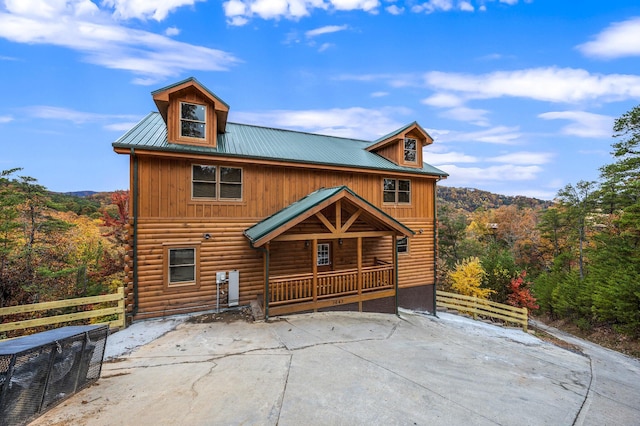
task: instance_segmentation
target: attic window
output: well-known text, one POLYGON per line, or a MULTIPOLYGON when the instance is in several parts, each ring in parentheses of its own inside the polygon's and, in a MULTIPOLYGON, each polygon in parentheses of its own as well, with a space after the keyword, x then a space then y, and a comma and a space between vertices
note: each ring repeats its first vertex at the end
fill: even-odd
POLYGON ((404 161, 408 163, 417 163, 417 140, 413 138, 404 138, 404 161))
POLYGON ((188 137, 202 139, 206 139, 206 106, 191 103, 181 102, 180 105, 180 133, 181 137, 188 137))

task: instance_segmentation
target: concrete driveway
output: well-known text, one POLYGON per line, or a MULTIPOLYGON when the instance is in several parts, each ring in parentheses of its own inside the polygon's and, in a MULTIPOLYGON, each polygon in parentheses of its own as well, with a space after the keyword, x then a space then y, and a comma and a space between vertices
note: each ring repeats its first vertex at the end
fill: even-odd
POLYGON ((615 353, 601 368, 598 360, 554 346, 518 330, 508 330, 446 314, 437 318, 406 312, 398 316, 381 314, 333 312, 288 316, 267 323, 219 322, 200 324, 180 324, 173 330, 114 362, 105 363, 99 383, 70 398, 35 421, 33 425, 369 425, 562 425, 585 424, 631 425, 640 423, 640 362, 615 353))

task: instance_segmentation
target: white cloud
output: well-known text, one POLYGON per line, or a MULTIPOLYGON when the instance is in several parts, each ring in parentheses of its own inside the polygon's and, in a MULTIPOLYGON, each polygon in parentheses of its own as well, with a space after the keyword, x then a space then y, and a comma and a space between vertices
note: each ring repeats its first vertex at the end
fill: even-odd
POLYGON ((123 122, 104 125, 103 128, 106 130, 117 132, 121 132, 123 133, 128 131, 132 129, 138 122, 139 121, 134 121, 130 122, 123 122))
POLYGON ((518 165, 537 165, 546 164, 550 162, 554 155, 553 153, 543 152, 528 152, 524 151, 522 152, 517 152, 498 156, 487 159, 487 161, 500 163, 504 163, 518 165))
POLYGON ((267 20, 272 19, 276 20, 282 18, 292 20, 297 20, 303 17, 309 16, 315 10, 323 10, 327 11, 336 10, 348 11, 355 10, 360 10, 371 13, 376 13, 380 5, 379 0, 228 0, 223 3, 223 8, 227 21, 231 25, 238 26, 245 25, 251 18, 258 17, 267 20))
POLYGON ((373 98, 385 97, 389 95, 389 92, 381 91, 376 91, 378 92, 374 92, 369 95, 373 98))
MULTIPOLYGON (((133 82, 140 84, 153 84, 168 77, 180 75, 187 71, 216 71, 225 70, 239 61, 231 54, 218 50, 176 41, 165 36, 114 24, 108 15, 91 10, 83 0, 60 0, 56 2, 46 2, 58 6, 45 9, 35 14, 27 11, 23 12, 22 7, 7 7, 7 13, 0 11, 0 37, 17 43, 54 45, 63 47, 82 53, 85 61, 108 68, 128 71, 137 75, 133 82)), ((35 0, 24 0, 30 2, 38 2, 35 0)))
POLYGON ((130 19, 135 18, 144 20, 149 19, 153 19, 157 21, 162 21, 172 12, 176 9, 181 7, 194 5, 198 1, 205 1, 203 0, 102 0, 101 3, 103 6, 112 8, 115 17, 123 19, 130 19))
POLYGON ((432 152, 425 150, 424 155, 424 159, 426 163, 433 164, 441 164, 464 163, 475 163, 480 162, 478 158, 458 152, 454 152, 438 153, 432 152))
POLYGON ((373 140, 405 125, 393 119, 391 115, 410 115, 411 111, 407 109, 394 107, 383 108, 379 110, 356 107, 350 108, 338 108, 326 110, 303 110, 299 111, 287 110, 279 110, 263 112, 233 112, 233 120, 250 124, 293 129, 315 133, 369 140, 373 140))
POLYGON ((6 10, 12 14, 49 19, 54 19, 63 14, 79 17, 80 16, 92 15, 98 13, 98 8, 96 4, 89 0, 57 0, 53 1, 49 0, 4 0, 6 10))
POLYGON ((180 29, 174 26, 170 27, 165 30, 165 35, 170 36, 168 37, 179 35, 180 33, 180 29))
POLYGON ((461 11, 473 12, 475 9, 473 5, 470 2, 466 1, 461 1, 458 6, 461 11))
POLYGON ((576 47, 586 56, 604 59, 611 59, 623 57, 640 56, 640 17, 635 17, 625 21, 613 23, 611 25, 595 36, 594 40, 582 44, 576 47))
POLYGON ((0 124, 3 123, 8 123, 14 120, 15 119, 11 116, 0 116, 0 124))
POLYGON ((333 33, 346 30, 349 27, 346 25, 339 25, 341 26, 334 25, 326 26, 305 32, 306 37, 311 38, 320 35, 333 33))
POLYGON ((464 102, 464 100, 458 96, 448 93, 437 93, 421 101, 424 104, 437 107, 456 107, 461 106, 464 102))
POLYGON ((429 0, 429 1, 419 4, 413 6, 412 9, 413 12, 418 13, 424 12, 429 14, 438 11, 449 11, 453 9, 453 0, 429 0))
POLYGON ((434 166, 448 173, 450 176, 447 180, 447 184, 453 186, 466 186, 471 185, 475 187, 480 183, 484 184, 490 182, 504 182, 505 180, 514 181, 528 181, 535 180, 543 170, 539 165, 531 165, 527 166, 521 165, 510 165, 512 164, 484 167, 462 167, 452 164, 442 164, 434 163, 434 166))
POLYGON ((546 120, 568 120, 573 122, 562 128, 562 134, 588 138, 603 138, 610 137, 612 133, 614 118, 609 116, 596 114, 582 111, 561 111, 557 112, 546 112, 537 116, 546 120))
POLYGON ((499 71, 491 73, 478 75, 434 71, 424 74, 424 82, 427 87, 431 87, 439 91, 457 92, 457 95, 469 99, 484 99, 506 97, 528 98, 543 101, 563 103, 575 103, 589 100, 614 101, 640 97, 640 76, 633 75, 613 74, 606 75, 592 74, 585 70, 579 69, 548 67, 511 71, 499 71))
POLYGON ((505 145, 515 145, 522 136, 518 127, 498 126, 475 132, 439 131, 437 130, 429 134, 438 135, 438 141, 445 142, 478 142, 505 145))
POLYGON ((393 15, 400 15, 404 13, 405 9, 394 4, 389 6, 384 10, 393 15))
POLYGON ((443 111, 440 116, 451 119, 459 121, 467 122, 479 126, 486 127, 490 125, 490 124, 486 116, 489 112, 489 111, 481 109, 475 109, 462 106, 453 108, 443 111))
POLYGON ((420 87, 434 90, 435 94, 421 102, 429 105, 442 107, 461 105, 468 100, 477 99, 492 99, 506 97, 513 97, 558 103, 579 103, 588 101, 609 102, 640 98, 640 76, 629 74, 593 74, 583 69, 547 67, 507 71, 498 71, 482 74, 478 74, 432 71, 421 74, 366 74, 356 75, 344 74, 335 78, 339 80, 367 82, 384 81, 392 87, 420 87))
POLYGON ((69 121, 75 124, 82 124, 90 122, 100 122, 125 119, 126 120, 136 121, 140 119, 140 117, 130 115, 114 114, 103 114, 79 111, 62 107, 40 105, 36 106, 32 106, 25 109, 25 114, 36 118, 69 121))
POLYGON ((329 49, 335 45, 331 43, 324 43, 318 48, 318 52, 323 52, 329 49))

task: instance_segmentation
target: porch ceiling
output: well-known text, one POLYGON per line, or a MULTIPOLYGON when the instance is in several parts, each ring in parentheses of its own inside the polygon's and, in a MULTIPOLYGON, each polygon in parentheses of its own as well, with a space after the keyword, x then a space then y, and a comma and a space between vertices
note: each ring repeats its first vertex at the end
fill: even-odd
MULTIPOLYGON (((322 188, 308 195, 260 222, 245 230, 244 234, 254 247, 260 247, 278 237, 288 230, 312 216, 317 215, 322 217, 322 210, 346 199, 346 204, 354 207, 353 211, 361 211, 366 214, 359 214, 359 219, 374 225, 378 228, 382 228, 387 232, 402 236, 410 236, 415 235, 413 231, 386 213, 359 196, 345 185, 332 188, 322 188)), ((337 224, 333 226, 328 223, 331 233, 326 236, 330 237, 332 233, 341 236, 347 236, 346 232, 348 228, 347 224, 337 224)), ((348 207, 348 211, 353 210, 348 207)))

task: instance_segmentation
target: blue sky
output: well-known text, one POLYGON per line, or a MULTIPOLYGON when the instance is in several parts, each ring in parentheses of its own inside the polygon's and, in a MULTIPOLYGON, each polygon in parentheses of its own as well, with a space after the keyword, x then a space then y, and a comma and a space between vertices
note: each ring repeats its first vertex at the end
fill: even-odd
POLYGON ((373 140, 415 120, 433 136, 436 142, 425 149, 425 161, 450 173, 445 185, 477 188, 503 194, 551 199, 565 184, 597 179, 599 166, 611 163, 612 121, 640 103, 640 3, 636 0, 465 0, 0 0, 0 170, 23 166, 22 175, 32 176, 52 191, 111 190, 128 188, 128 158, 114 154, 110 144, 154 108, 150 92, 193 75, 230 106, 229 121, 373 140))

